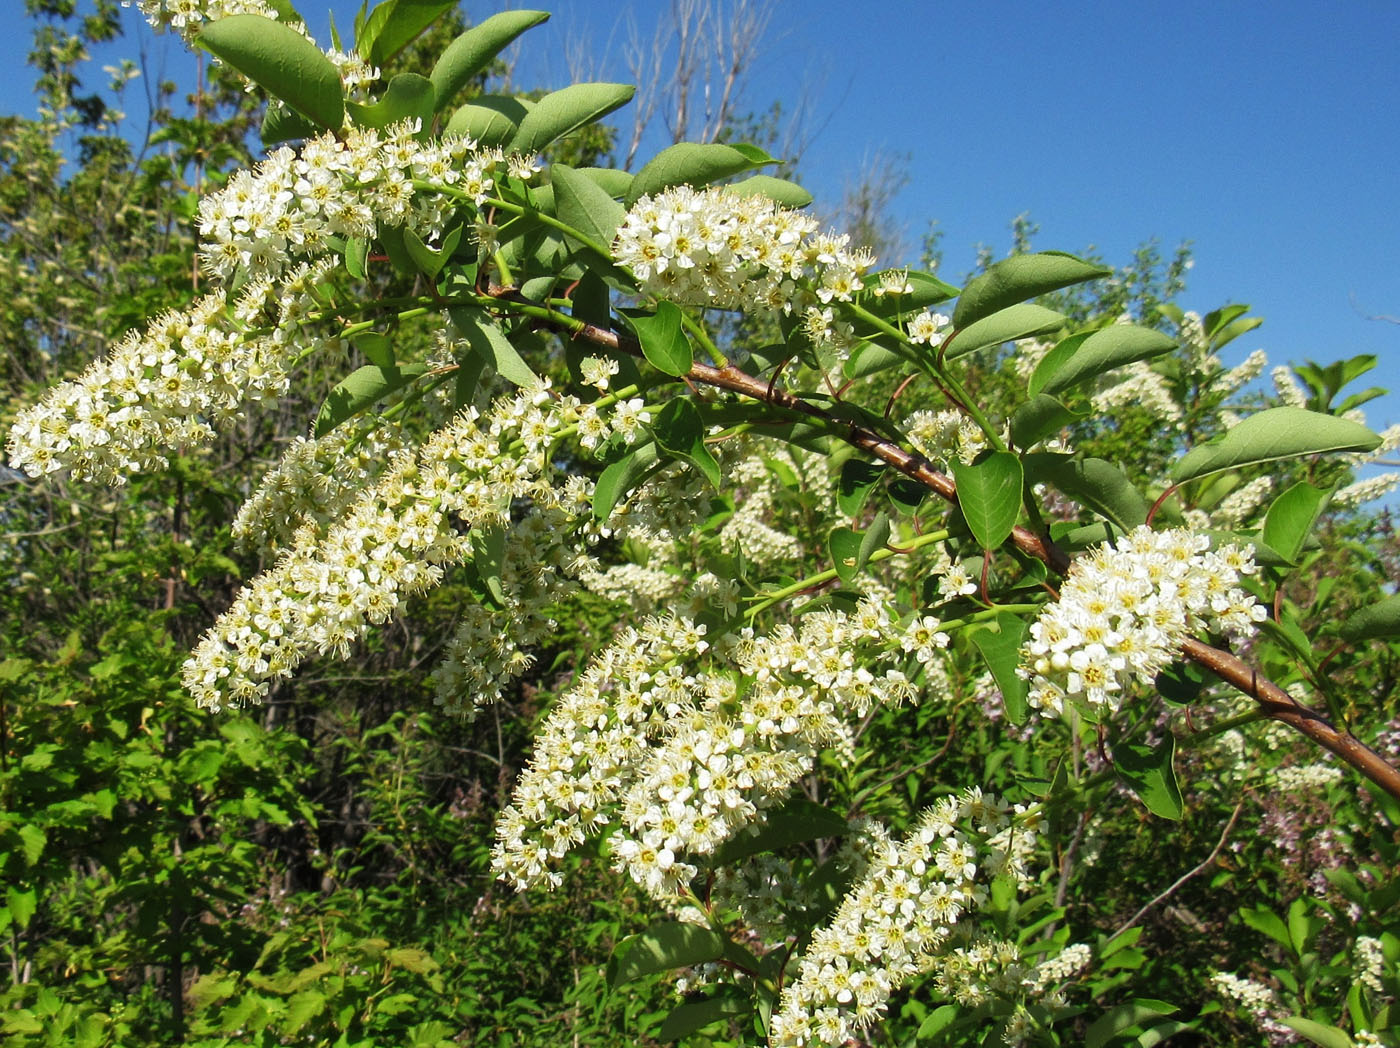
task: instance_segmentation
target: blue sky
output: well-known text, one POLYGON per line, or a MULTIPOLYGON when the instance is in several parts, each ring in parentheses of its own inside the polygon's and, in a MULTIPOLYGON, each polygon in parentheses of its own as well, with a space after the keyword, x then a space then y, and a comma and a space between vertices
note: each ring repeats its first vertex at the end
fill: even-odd
MULTIPOLYGON (((1156 237, 1167 251, 1181 240, 1193 240, 1196 263, 1182 305, 1204 312, 1228 301, 1248 303, 1267 322, 1231 346, 1227 364, 1262 346, 1275 363, 1373 353, 1382 361, 1368 383, 1400 387, 1400 325, 1365 319, 1364 314, 1400 315, 1399 77, 1393 51, 1400 40, 1400 3, 1368 2, 1322 5, 1291 2, 1048 4, 1028 1, 976 4, 774 0, 774 14, 744 99, 754 111, 806 94, 812 137, 803 159, 806 181, 820 199, 834 199, 873 157, 907 153, 909 182, 894 203, 912 251, 930 219, 940 224, 950 280, 969 269, 979 242, 1007 251, 1011 218, 1025 211, 1041 226, 1037 247, 1077 251, 1092 245, 1111 263, 1125 263, 1138 243, 1156 237)), ((556 88, 569 80, 568 54, 584 55, 595 79, 629 80, 619 27, 626 2, 556 3, 552 21, 526 35, 520 82, 556 88)), ((0 109, 31 112, 28 76, 11 75, 0 86, 0 109)), ((193 66, 177 45, 167 41, 150 52, 172 77, 193 66)), ((1367 406, 1374 429, 1400 421, 1400 395, 1367 406)), ((28 35, 11 32, 0 43, 8 68, 21 67, 28 35)), ((636 2, 631 7, 645 32, 660 2, 636 2)), ((349 26, 355 6, 339 0, 331 5, 342 28, 349 26)), ((134 29, 114 53, 133 55, 144 40, 134 29)), ((314 32, 322 34, 326 15, 303 1, 314 32)), ((465 11, 477 21, 498 8, 469 0, 465 11)), ((22 0, 0 0, 19 14, 22 0)))

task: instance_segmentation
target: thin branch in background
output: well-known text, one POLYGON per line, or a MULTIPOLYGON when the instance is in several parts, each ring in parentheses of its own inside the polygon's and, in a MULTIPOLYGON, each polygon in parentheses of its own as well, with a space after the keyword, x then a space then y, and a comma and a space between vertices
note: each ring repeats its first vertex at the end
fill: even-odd
POLYGON ((1208 856, 1200 863, 1175 881, 1166 889, 1143 906, 1124 924, 1116 930, 1110 938, 1115 938, 1131 928, 1151 909, 1168 898, 1183 886, 1186 882, 1203 872, 1213 864, 1223 847, 1244 806, 1245 801, 1241 801, 1236 806, 1225 826, 1218 841, 1208 856))

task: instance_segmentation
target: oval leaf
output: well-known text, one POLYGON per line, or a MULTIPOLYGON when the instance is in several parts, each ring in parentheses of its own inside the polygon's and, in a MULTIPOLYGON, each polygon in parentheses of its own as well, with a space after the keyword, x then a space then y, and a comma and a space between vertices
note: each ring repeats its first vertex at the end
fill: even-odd
POLYGON ((1216 439, 1187 453, 1170 470, 1171 479, 1178 484, 1230 469, 1329 452, 1369 452, 1380 446, 1381 438, 1360 423, 1292 406, 1281 406, 1251 415, 1216 439))
POLYGON ((1015 454, 1002 451, 989 454, 971 466, 955 460, 952 465, 960 507, 974 537, 984 550, 997 549, 1011 533, 1021 509, 1023 472, 1020 460, 1015 454))
POLYGON ((1168 734, 1162 743, 1153 749, 1139 744, 1113 748, 1113 758, 1117 777, 1132 789, 1152 813, 1171 820, 1181 820, 1183 812, 1183 802, 1173 769, 1175 742, 1174 736, 1168 734))
POLYGON ((1021 659, 1020 651, 1030 624, 1019 616, 1007 612, 996 616, 995 627, 990 625, 970 631, 970 636, 986 663, 1002 695, 1007 718, 1013 724, 1025 723, 1029 710, 1027 702, 1028 681, 1017 672, 1021 659))
POLYGON ((884 475, 888 467, 852 457, 842 464, 837 484, 837 502, 842 513, 850 517, 855 517, 860 511, 870 492, 884 475))
POLYGON ((1025 471, 1034 483, 1047 483, 1094 511, 1101 514, 1125 531, 1145 523, 1149 507, 1145 499, 1117 465, 1106 460, 1094 458, 1077 459, 1069 455, 1046 453, 1035 453, 1024 456, 1025 471))
POLYGON ((595 486, 592 507, 596 520, 606 520, 613 510, 643 479, 662 465, 659 448, 654 440, 648 440, 604 469, 595 486))
POLYGON ((636 92, 632 85, 608 83, 580 83, 551 93, 540 99, 521 121, 517 131, 509 146, 510 150, 523 153, 537 152, 567 134, 597 120, 628 102, 636 92))
POLYGON ((683 142, 665 148, 649 161, 638 171, 625 200, 629 207, 644 196, 651 195, 676 185, 687 185, 699 188, 734 174, 778 161, 760 152, 761 160, 733 146, 717 143, 700 144, 683 142))
POLYGON ((1349 1035, 1343 1030, 1337 1027, 1320 1023, 1300 1016, 1294 1016, 1281 1019, 1282 1024, 1289 1027, 1312 1042, 1325 1048, 1354 1048, 1354 1043, 1349 1035))
POLYGON ((784 207, 792 209, 803 209, 813 202, 812 194, 799 184, 791 181, 764 174, 757 174, 732 184, 729 188, 731 192, 741 196, 761 195, 784 207))
POLYGON ((531 386, 538 381, 537 377, 510 342, 503 330, 490 319, 484 311, 470 307, 459 307, 448 311, 453 326, 460 336, 466 339, 474 352, 492 365, 499 375, 518 386, 531 386))
POLYGON ((1134 325, 1117 324, 1090 333, 1068 358, 1058 363, 1052 373, 1042 374, 1039 367, 1032 377, 1029 392, 1033 395, 1043 392, 1053 394, 1074 385, 1087 381, 1123 365, 1172 352, 1178 347, 1176 341, 1162 332, 1134 325))
POLYGON ((625 213, 625 208, 590 177, 564 164, 556 163, 550 167, 551 183, 553 187, 556 218, 577 230, 591 241, 591 245, 607 250, 625 213))
POLYGON ((696 1001, 689 1001, 674 1008, 663 1022, 657 1035, 658 1039, 664 1042, 677 1041, 721 1020, 745 1014, 752 1009, 752 1003, 743 998, 732 996, 723 996, 696 1001))
POLYGON ((676 457, 684 459, 696 465, 714 487, 720 486, 721 476, 718 463, 704 442, 704 424, 694 403, 689 397, 679 397, 668 402, 650 427, 661 449, 676 457))
POLYGON ((1350 642, 1400 636, 1400 596, 1390 596, 1376 603, 1362 608, 1350 615, 1341 629, 1341 637, 1350 642))
POLYGON ((318 437, 328 433, 340 424, 389 394, 409 384, 428 370, 426 364, 406 364, 401 366, 389 367, 366 365, 353 372, 333 388, 321 407, 315 423, 314 434, 318 437))
POLYGON ((454 0, 385 0, 371 12, 362 31, 357 36, 357 50, 372 66, 382 66, 397 55, 435 20, 458 5, 454 0))
POLYGON ((498 12, 461 34, 445 49, 429 74, 429 78, 435 90, 437 112, 443 110, 467 83, 486 68, 493 58, 523 32, 545 21, 550 17, 548 12, 528 10, 498 12))
POLYGON ((1011 422, 1011 441, 1018 447, 1027 448, 1058 432, 1067 426, 1086 417, 1083 413, 1072 411, 1056 398, 1047 394, 1039 394, 1020 406, 1013 415, 1011 422))
POLYGON ((1151 1018, 1173 1014, 1179 1008, 1166 1002, 1149 999, 1135 999, 1124 1004, 1111 1008, 1091 1024, 1085 1032, 1084 1043, 1085 1048, 1101 1048, 1111 1042, 1122 1032, 1151 1018))
POLYGON ((621 315, 638 339, 644 356, 654 367, 666 374, 678 377, 685 375, 693 366, 693 349, 682 329, 680 308, 670 302, 662 300, 654 312, 637 309, 620 310, 621 315))
POLYGON ((962 329, 1011 305, 1060 288, 1111 275, 1112 270, 1065 253, 1046 252, 1015 255, 996 263, 968 283, 960 296, 953 318, 954 327, 962 329))
POLYGON ((712 930, 692 923, 670 921, 657 923, 642 933, 627 937, 618 944, 609 963, 609 985, 614 988, 624 983, 652 974, 720 959, 724 955, 726 939, 712 930))
POLYGON ((418 119, 424 129, 430 124, 433 112, 433 91, 431 83, 425 78, 417 74, 403 73, 394 77, 379 102, 373 105, 363 105, 353 102, 345 103, 355 124, 363 127, 381 129, 403 120, 418 119))
POLYGON ((964 328, 957 330, 945 346, 945 357, 950 359, 992 346, 1058 331, 1067 323, 1067 318, 1058 312, 1036 305, 1030 303, 1013 305, 994 314, 980 319, 964 328))
POLYGON ((514 97, 482 95, 455 111, 445 126, 445 133, 470 137, 480 147, 502 147, 516 135, 519 124, 529 111, 530 104, 514 97))
POLYGON ((208 23, 198 34, 194 42, 325 130, 339 130, 344 122, 343 90, 338 70, 316 45, 289 27, 260 15, 237 14, 208 23))
POLYGON ((1295 562, 1312 528, 1330 497, 1331 489, 1319 489, 1301 480, 1281 494, 1268 509, 1262 531, 1262 540, 1291 564, 1295 562))

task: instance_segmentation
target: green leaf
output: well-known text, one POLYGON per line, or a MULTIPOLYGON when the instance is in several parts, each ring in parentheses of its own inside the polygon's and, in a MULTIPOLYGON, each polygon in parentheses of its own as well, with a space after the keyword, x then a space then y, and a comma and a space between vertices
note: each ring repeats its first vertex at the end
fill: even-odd
POLYGON ((1117 777, 1132 789, 1152 813, 1164 818, 1180 821, 1183 813, 1183 802, 1173 769, 1175 738, 1169 734, 1155 749, 1135 744, 1114 748, 1113 755, 1117 777))
POLYGON ((1116 324, 1090 333, 1075 345, 1074 352, 1065 359, 1057 361, 1048 356, 1033 373, 1028 389, 1032 396, 1043 392, 1052 394, 1092 379, 1123 365, 1173 352, 1177 347, 1176 341, 1162 332, 1134 325, 1116 324), (1050 369, 1043 370, 1048 362, 1052 365, 1050 369))
POLYGON ((1364 640, 1400 636, 1400 595, 1393 595, 1353 612, 1342 626, 1340 634, 1343 639, 1353 643, 1364 640))
POLYGON ((997 549, 1011 533, 1021 509, 1023 474, 1021 461, 1014 453, 1000 451, 987 454, 970 466, 956 459, 951 463, 960 506, 969 528, 983 550, 997 549))
POLYGON ((872 463, 858 458, 851 458, 842 463, 837 486, 837 502, 842 513, 849 517, 855 517, 860 511, 874 487, 885 474, 887 467, 881 464, 872 463))
POLYGON ((725 951, 726 939, 710 929, 686 922, 663 921, 638 934, 623 939, 615 949, 608 965, 608 983, 613 988, 647 975, 721 959, 725 951))
POLYGON ((952 359, 982 349, 1061 330, 1068 321, 1064 315, 1041 306, 1027 303, 1012 305, 994 314, 979 319, 965 327, 959 328, 945 346, 945 358, 952 359))
POLYGON ((313 1018, 325 1010, 327 999, 325 993, 315 989, 304 989, 287 999, 285 1015, 281 1024, 283 1033, 293 1033, 300 1030, 313 1018))
POLYGON ((352 342, 370 363, 381 368, 392 368, 396 362, 391 340, 383 333, 367 331, 353 337, 352 342))
POLYGON ((469 81, 484 70, 496 55, 521 34, 549 18, 548 12, 528 10, 501 11, 463 32, 445 49, 429 74, 436 96, 435 110, 442 111, 469 81))
POLYGON ((957 1019, 960 1010, 957 1005, 946 1004, 937 1008, 926 1017, 919 1027, 916 1036, 916 1042, 930 1044, 937 1043, 934 1039, 957 1019))
POLYGON ((849 830, 844 816, 798 795, 788 800, 781 807, 764 813, 761 821, 749 831, 742 832, 719 847, 713 855, 716 865, 731 865, 758 853, 778 851, 791 845, 821 838, 844 836, 849 830))
POLYGON ((1292 943, 1288 928, 1280 917, 1269 910, 1244 907, 1238 911, 1241 918, 1247 926, 1266 935, 1288 949, 1292 950, 1292 943))
POLYGON ((431 279, 435 279, 451 258, 461 238, 463 226, 459 225, 449 230, 443 237, 442 247, 435 249, 427 246, 414 230, 406 226, 403 230, 403 243, 416 268, 431 279))
POLYGON ((1292 1016, 1278 1020, 1284 1025, 1289 1027, 1312 1042, 1325 1048, 1354 1048, 1354 1042, 1345 1031, 1337 1027, 1320 1023, 1300 1016, 1292 1016))
POLYGON ((1011 305, 1071 285, 1112 275, 1112 270, 1064 253, 1047 252, 1015 255, 996 263, 968 283, 960 297, 952 319, 955 328, 962 329, 1011 305))
POLYGON ((264 146, 268 146, 295 139, 313 138, 321 129, 311 121, 289 108, 279 100, 273 100, 267 105, 259 135, 264 146))
POLYGON ((741 997, 731 996, 718 996, 703 1000, 686 1002, 674 1008, 663 1022, 656 1037, 663 1042, 677 1041, 723 1019, 743 1015, 752 1008, 751 1002, 741 997))
POLYGON ((522 120, 509 146, 511 152, 534 153, 567 134, 597 120, 630 101, 636 90, 630 85, 607 83, 579 83, 550 93, 538 101, 522 120))
POLYGON ((369 364, 354 371, 332 389, 319 410, 313 433, 319 437, 329 432, 342 423, 389 394, 408 385, 429 370, 426 364, 406 364, 387 368, 369 364))
POLYGON ((7 905, 14 923, 22 929, 27 928, 37 908, 37 894, 36 889, 22 890, 10 885, 6 890, 7 905))
POLYGON ((433 113, 433 86, 427 78, 411 73, 402 73, 394 76, 378 104, 368 105, 347 101, 346 106, 354 123, 362 127, 383 129, 401 120, 420 119, 422 128, 429 128, 433 113))
POLYGON ((1265 410, 1250 416, 1215 439, 1188 452, 1170 470, 1171 479, 1178 484, 1230 469, 1330 452, 1369 452, 1380 446, 1381 438, 1360 423, 1292 406, 1283 406, 1265 410))
POLYGON ((861 533, 849 527, 837 526, 828 535, 828 549, 835 571, 842 582, 849 585, 858 573, 857 563, 862 542, 861 533))
POLYGON ((675 304, 662 299, 654 312, 641 309, 624 309, 619 311, 625 321, 635 334, 647 361, 663 373, 678 377, 686 375, 693 365, 693 349, 683 330, 681 310, 675 304))
POLYGON ((502 329, 482 310, 472 307, 456 307, 448 311, 453 326, 460 336, 467 340, 473 351, 489 362, 499 375, 520 387, 531 386, 539 380, 519 354, 502 329))
POLYGON ((1300 957, 1308 953, 1314 942, 1317 933, 1327 926, 1327 921, 1321 917, 1309 913, 1309 903, 1302 898, 1295 898, 1290 905, 1287 916, 1290 941, 1296 954, 1300 957))
POLYGON ((595 519, 606 520, 615 508, 644 478, 664 464, 656 442, 650 440, 643 443, 604 469, 595 486, 592 504, 595 519))
POLYGON ((1029 711, 1027 700, 1028 682, 1017 673, 1021 658, 1021 649, 1030 624, 1022 617, 1009 613, 1001 613, 995 617, 995 627, 988 625, 969 631, 970 638, 980 652, 1002 695, 1007 717, 1012 724, 1023 724, 1027 718, 1029 711))
MULTIPOLYGON (((931 273, 909 270, 902 273, 905 282, 913 291, 897 295, 883 295, 877 298, 868 296, 864 304, 868 311, 887 320, 912 314, 927 307, 944 302, 958 295, 960 289, 939 279, 931 273)), ((862 279, 868 289, 879 286, 880 274, 876 273, 862 279)))
POLYGON ((356 50, 371 66, 384 66, 439 17, 457 6, 457 0, 385 0, 371 12, 363 30, 357 35, 356 50))
POLYGON ((1149 507, 1145 499, 1114 463, 1095 458, 1078 459, 1071 455, 1041 452, 1028 454, 1023 457, 1026 474, 1033 484, 1047 483, 1106 518, 1126 531, 1145 522, 1149 507))
POLYGON ((238 13, 209 23, 196 35, 195 44, 203 48, 323 129, 339 130, 344 122, 343 88, 337 69, 315 44, 288 26, 259 15, 238 13))
POLYGON ((638 171, 625 199, 629 207, 644 196, 653 195, 665 189, 682 184, 699 188, 743 171, 778 162, 761 151, 755 156, 732 146, 718 143, 677 143, 662 150, 638 171))
POLYGON ((481 95, 455 110, 445 126, 445 133, 470 137, 481 147, 503 147, 514 138, 522 121, 533 104, 517 98, 505 96, 481 95))
POLYGON ((888 514, 882 510, 877 512, 864 533, 857 554, 857 570, 863 570, 872 555, 886 546, 891 531, 888 514))
POLYGON ((424 975, 437 970, 442 966, 430 953, 422 949, 407 947, 388 949, 384 955, 385 962, 391 966, 403 968, 416 974, 424 975))
POLYGON ((346 270, 349 275, 358 279, 363 279, 367 274, 369 243, 365 238, 351 237, 346 240, 344 255, 344 261, 346 270))
POLYGON ((1262 531, 1262 540, 1290 563, 1295 563, 1311 530, 1330 497, 1332 489, 1320 489, 1300 480, 1274 500, 1267 513, 1262 531))
POLYGON ((859 379, 895 366, 911 364, 909 359, 875 342, 861 342, 848 356, 842 368, 844 376, 849 379, 859 379))
POLYGON ((1179 1008, 1166 1002, 1151 999, 1139 998, 1110 1009, 1091 1024, 1085 1032, 1084 1048, 1103 1048, 1120 1034, 1150 1018, 1173 1014, 1179 1008))
POLYGON ((650 427, 661 449, 674 456, 682 458, 697 466, 712 486, 718 488, 722 482, 718 463, 704 442, 704 424, 693 400, 689 397, 678 397, 668 401, 650 427))
POLYGON ((1086 417, 1085 413, 1072 411, 1056 398, 1042 392, 1021 405, 1014 414, 1011 421, 1011 442, 1018 447, 1026 448, 1058 432, 1067 426, 1086 417))
POLYGON ((730 192, 740 196, 762 195, 783 207, 791 209, 801 209, 810 205, 813 199, 812 194, 798 183, 764 174, 757 174, 729 185, 730 192))
POLYGON ((611 243, 626 210, 591 177, 561 163, 556 163, 550 167, 550 177, 554 192, 556 218, 577 230, 606 251, 611 243))

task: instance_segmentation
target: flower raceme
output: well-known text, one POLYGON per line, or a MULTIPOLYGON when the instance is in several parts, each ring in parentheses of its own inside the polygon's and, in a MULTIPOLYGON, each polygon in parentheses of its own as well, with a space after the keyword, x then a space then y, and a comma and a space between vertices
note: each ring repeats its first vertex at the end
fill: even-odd
POLYGON ((1076 561, 1062 587, 1059 600, 1046 606, 1031 627, 1020 672, 1031 681, 1029 703, 1044 716, 1061 716, 1068 702, 1096 720, 1118 708, 1126 686, 1134 679, 1150 680, 1174 658, 1182 642, 1199 631, 1221 632, 1236 637, 1248 636, 1267 613, 1255 598, 1237 585, 1241 577, 1255 571, 1251 548, 1229 545, 1211 552, 1208 537, 1180 528, 1157 532, 1142 526, 1076 561))

